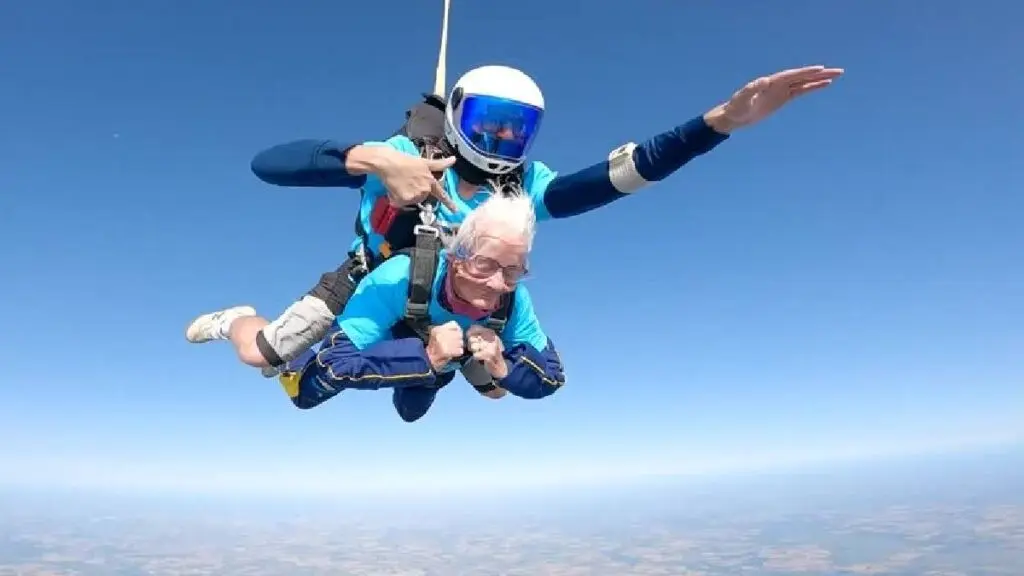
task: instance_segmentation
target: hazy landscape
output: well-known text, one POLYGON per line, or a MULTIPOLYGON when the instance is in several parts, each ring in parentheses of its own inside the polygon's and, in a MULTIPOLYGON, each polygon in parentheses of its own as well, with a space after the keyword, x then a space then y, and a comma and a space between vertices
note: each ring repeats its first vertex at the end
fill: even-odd
POLYGON ((1021 576, 1024 572, 1024 450, 1006 450, 975 454, 870 463, 816 470, 715 479, 663 479, 601 491, 548 490, 543 497, 505 497, 439 500, 424 505, 405 502, 351 504, 231 498, 167 498, 5 492, 0 509, 0 575, 184 575, 217 574, 302 576, 328 574, 452 576, 467 575, 776 575, 1021 576))

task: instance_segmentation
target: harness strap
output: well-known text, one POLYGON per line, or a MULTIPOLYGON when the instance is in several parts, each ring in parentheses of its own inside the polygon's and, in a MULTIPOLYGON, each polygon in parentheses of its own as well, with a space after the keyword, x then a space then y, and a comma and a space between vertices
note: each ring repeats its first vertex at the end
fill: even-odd
POLYGON ((404 316, 404 320, 425 343, 429 340, 430 321, 429 308, 440 253, 441 245, 438 230, 427 226, 417 225, 415 229, 415 247, 401 251, 409 253, 410 259, 410 277, 404 316))
POLYGON ((503 332, 507 323, 514 299, 514 290, 513 292, 502 295, 498 309, 491 314, 486 321, 487 327, 499 335, 503 332))
MULTIPOLYGON (((490 392, 498 388, 495 380, 483 367, 480 362, 475 362, 466 344, 466 353, 459 360, 462 367, 461 372, 466 379, 481 395, 490 392)), ((507 323, 508 318, 511 313, 515 291, 502 296, 499 307, 487 318, 485 325, 500 337, 507 323)))

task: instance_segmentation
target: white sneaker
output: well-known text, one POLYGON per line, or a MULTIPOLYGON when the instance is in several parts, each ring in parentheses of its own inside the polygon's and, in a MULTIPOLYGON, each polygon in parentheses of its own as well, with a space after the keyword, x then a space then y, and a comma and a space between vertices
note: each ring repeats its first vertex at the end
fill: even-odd
POLYGON ((193 320, 186 330, 186 339, 191 343, 204 343, 213 340, 228 340, 228 331, 232 322, 237 318, 256 315, 255 309, 250 306, 237 306, 234 307, 202 315, 193 320))

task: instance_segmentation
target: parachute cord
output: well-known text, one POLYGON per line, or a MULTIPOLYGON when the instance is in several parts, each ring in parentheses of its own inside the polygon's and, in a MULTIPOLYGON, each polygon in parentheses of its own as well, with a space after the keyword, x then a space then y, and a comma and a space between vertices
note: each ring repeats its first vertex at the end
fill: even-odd
POLYGON ((434 94, 442 98, 445 96, 446 72, 446 62, 448 35, 448 29, 449 13, 451 0, 444 0, 443 5, 443 13, 441 35, 435 78, 434 94))

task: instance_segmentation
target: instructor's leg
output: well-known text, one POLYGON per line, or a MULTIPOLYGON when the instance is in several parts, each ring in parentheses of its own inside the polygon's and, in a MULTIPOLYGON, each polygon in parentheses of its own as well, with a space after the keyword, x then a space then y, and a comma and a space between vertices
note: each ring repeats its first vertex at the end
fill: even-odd
POLYGON ((251 306, 237 306, 231 308, 201 315, 190 324, 186 331, 187 341, 194 343, 203 343, 215 340, 227 340, 231 342, 239 358, 243 363, 257 367, 267 366, 266 360, 256 345, 257 336, 268 323, 266 319, 257 315, 251 306))
POLYGON ((306 296, 293 304, 278 318, 262 327, 255 336, 255 346, 266 363, 262 365, 277 368, 294 359, 325 338, 336 318, 341 313, 355 289, 357 281, 353 279, 355 266, 351 257, 336 270, 323 274, 318 283, 306 296))
MULTIPOLYGON (((336 270, 322 275, 320 281, 307 295, 287 308, 278 318, 271 322, 254 314, 255 310, 248 306, 241 306, 200 316, 189 326, 186 336, 190 342, 201 343, 217 339, 226 339, 232 343, 240 360, 247 365, 262 368, 279 367, 303 353, 324 338, 350 297, 356 286, 351 274, 353 264, 350 258, 336 270)), ((264 370, 265 375, 272 376, 275 372, 264 370)))

